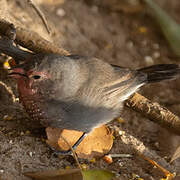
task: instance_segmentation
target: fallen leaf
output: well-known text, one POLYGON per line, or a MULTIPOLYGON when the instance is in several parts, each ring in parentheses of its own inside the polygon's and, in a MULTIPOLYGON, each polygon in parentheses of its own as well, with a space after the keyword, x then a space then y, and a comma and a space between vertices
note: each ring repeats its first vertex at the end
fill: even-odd
POLYGON ((95 170, 97 169, 91 170, 83 170, 82 173, 80 169, 71 169, 65 170, 61 169, 59 170, 49 170, 41 172, 28 172, 23 174, 26 176, 32 178, 36 180, 111 180, 114 176, 115 178, 115 174, 109 171, 105 170, 95 170))
POLYGON ((46 142, 47 144, 52 147, 58 150, 60 150, 58 143, 58 140, 62 131, 62 130, 55 128, 48 127, 47 129, 46 127, 46 132, 48 140, 47 138, 46 142))
POLYGON ((24 173, 25 176, 30 177, 36 180, 74 180, 72 179, 79 180, 83 180, 82 174, 80 170, 78 169, 71 169, 65 170, 61 169, 59 170, 49 170, 41 172, 30 172, 24 173))
POLYGON ((87 171, 82 171, 83 176, 83 180, 111 180, 115 175, 115 174, 109 171, 105 170, 85 170, 87 171))
POLYGON ((179 158, 180 158, 180 145, 176 150, 172 157, 170 162, 171 162, 179 158))
MULTIPOLYGON (((92 159, 94 157, 100 157, 109 152, 112 147, 113 142, 112 133, 105 125, 95 129, 89 134, 84 139, 77 148, 76 151, 77 154, 79 158, 90 159, 92 159)), ((67 150, 70 148, 69 147, 65 141, 60 137, 60 135, 64 137, 69 143, 72 146, 79 138, 82 134, 82 132, 71 130, 66 130, 66 129, 62 131, 58 129, 49 127, 47 128, 46 129, 47 136, 48 138, 47 143, 54 148, 63 150, 67 150)))

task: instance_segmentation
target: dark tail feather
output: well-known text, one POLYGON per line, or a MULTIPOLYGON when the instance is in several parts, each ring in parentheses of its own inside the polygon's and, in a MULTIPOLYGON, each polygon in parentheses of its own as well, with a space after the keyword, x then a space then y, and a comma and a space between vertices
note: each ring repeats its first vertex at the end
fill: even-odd
POLYGON ((160 65, 155 65, 147 67, 140 69, 137 70, 137 71, 147 74, 147 83, 159 82, 160 81, 165 80, 176 79, 178 75, 179 77, 180 75, 180 67, 178 65, 174 64, 158 64, 160 65))

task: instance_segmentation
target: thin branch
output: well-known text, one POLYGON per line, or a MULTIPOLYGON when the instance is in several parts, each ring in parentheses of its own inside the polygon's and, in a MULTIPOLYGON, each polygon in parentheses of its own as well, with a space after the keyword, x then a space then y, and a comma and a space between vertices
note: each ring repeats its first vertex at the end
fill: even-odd
MULTIPOLYGON (((70 149, 77 164, 81 172, 82 173, 82 168, 79 162, 76 154, 74 150, 70 144, 66 139, 67 138, 64 138, 61 134, 60 136, 65 142, 69 147, 69 149, 70 149)), ((84 174, 82 174, 82 175, 83 175, 84 174)))
POLYGON ((166 108, 161 106, 157 103, 154 103, 149 100, 143 96, 137 93, 136 93, 126 101, 126 106, 127 106, 136 111, 139 112, 150 120, 160 125, 161 126, 166 128, 179 135, 180 135, 180 118, 171 112, 166 108))
POLYGON ((126 144, 132 148, 142 157, 147 160, 148 159, 152 160, 156 162, 161 166, 172 173, 174 173, 176 170, 175 166, 171 165, 164 159, 158 155, 155 151, 148 148, 142 143, 144 142, 142 142, 136 138, 129 134, 125 133, 125 134, 121 136, 121 138, 122 142, 126 144))
MULTIPOLYGON (((59 47, 53 43, 50 42, 41 37, 40 35, 34 32, 17 26, 16 29, 16 40, 15 38, 16 43, 36 53, 53 53, 63 55, 69 55, 70 53, 62 48, 60 47, 59 47)), ((6 32, 7 28, 12 24, 3 19, 0 19, 0 35, 7 36, 6 32)))
POLYGON ((40 9, 35 3, 33 0, 27 0, 27 1, 33 8, 39 16, 41 19, 48 33, 50 34, 50 30, 46 19, 44 15, 40 9))
POLYGON ((11 96, 13 102, 16 102, 16 97, 11 88, 12 87, 10 87, 6 84, 4 82, 0 81, 0 85, 2 85, 7 91, 11 96))

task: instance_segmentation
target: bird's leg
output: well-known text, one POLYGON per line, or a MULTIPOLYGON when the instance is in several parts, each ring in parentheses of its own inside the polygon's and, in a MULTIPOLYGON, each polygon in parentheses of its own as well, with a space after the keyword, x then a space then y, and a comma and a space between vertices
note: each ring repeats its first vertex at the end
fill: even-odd
MULTIPOLYGON (((76 142, 72 147, 73 150, 76 150, 77 147, 83 140, 87 135, 87 134, 85 131, 82 135, 76 142)), ((55 150, 54 154, 59 155, 71 155, 72 153, 70 148, 69 150, 63 151, 59 151, 55 150)))

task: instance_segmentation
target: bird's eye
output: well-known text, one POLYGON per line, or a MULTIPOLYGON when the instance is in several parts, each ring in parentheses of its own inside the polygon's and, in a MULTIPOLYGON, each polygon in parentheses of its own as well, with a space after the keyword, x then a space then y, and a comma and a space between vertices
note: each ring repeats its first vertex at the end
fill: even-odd
POLYGON ((40 79, 42 77, 39 75, 35 75, 31 77, 36 80, 36 79, 40 79))

